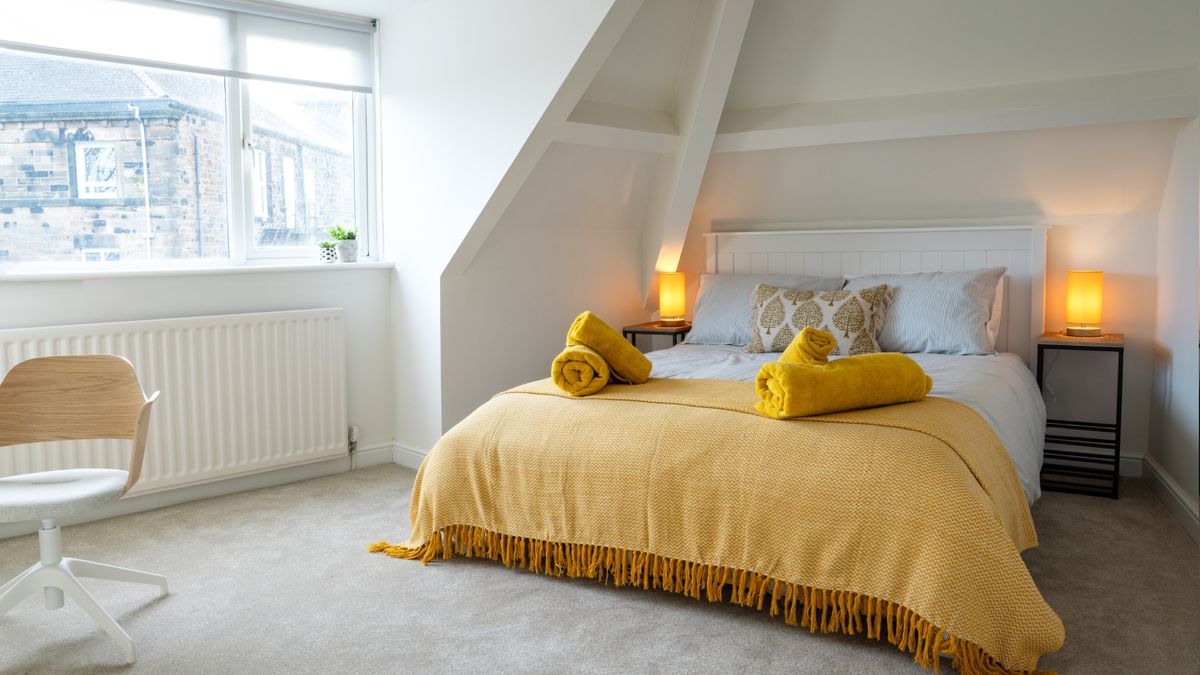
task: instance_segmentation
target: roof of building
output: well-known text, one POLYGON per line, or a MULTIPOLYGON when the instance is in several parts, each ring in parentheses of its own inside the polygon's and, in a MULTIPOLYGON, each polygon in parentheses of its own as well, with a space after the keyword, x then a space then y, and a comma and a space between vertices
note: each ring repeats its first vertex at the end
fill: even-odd
POLYGON ((0 48, 0 80, 3 84, 3 99, 13 103, 64 102, 161 98, 165 93, 155 89, 149 81, 128 67, 91 61, 51 57, 0 48))
MULTIPOLYGON (((40 54, 0 48, 0 109, 18 110, 24 118, 41 110, 40 104, 56 106, 60 118, 65 113, 63 106, 73 110, 83 103, 117 103, 123 112, 125 102, 143 100, 179 103, 223 118, 225 103, 225 82, 223 78, 169 70, 139 67, 40 54)), ((339 113, 318 98, 302 106, 290 101, 265 96, 260 100, 252 100, 252 116, 256 127, 333 149, 344 149, 350 133, 339 113)))

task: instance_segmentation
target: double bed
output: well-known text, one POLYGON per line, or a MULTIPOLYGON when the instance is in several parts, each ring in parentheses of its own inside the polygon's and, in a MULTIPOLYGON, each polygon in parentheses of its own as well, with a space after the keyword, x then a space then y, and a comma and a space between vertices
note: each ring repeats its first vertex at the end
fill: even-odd
POLYGON ((753 354, 733 345, 686 344, 651 353, 652 379, 644 385, 612 385, 586 398, 570 398, 545 379, 502 392, 446 434, 418 471, 410 509, 412 535, 404 544, 377 543, 371 550, 425 562, 461 556, 483 557, 536 572, 667 591, 755 608, 811 631, 863 634, 913 653, 916 663, 936 669, 945 655, 962 674, 1032 672, 1040 656, 1061 646, 1063 627, 1034 584, 1019 554, 1038 543, 1028 507, 1037 499, 1045 409, 1026 362, 1041 327, 1044 227, 991 225, 960 228, 727 233, 708 235, 708 271, 720 274, 800 273, 829 277, 861 274, 973 270, 987 265, 1007 268, 991 315, 999 320, 992 355, 910 354, 934 381, 930 397, 917 402, 792 420, 767 419, 753 410, 754 375, 778 353, 753 354))

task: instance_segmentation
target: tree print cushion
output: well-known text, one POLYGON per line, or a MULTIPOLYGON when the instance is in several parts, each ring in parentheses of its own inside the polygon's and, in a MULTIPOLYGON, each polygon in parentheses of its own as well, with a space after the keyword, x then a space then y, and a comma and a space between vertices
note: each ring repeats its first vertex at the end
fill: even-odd
POLYGON ((880 348, 874 336, 881 326, 888 288, 885 284, 853 291, 808 291, 782 288, 760 283, 751 294, 751 338, 744 351, 753 353, 782 352, 803 328, 812 327, 831 333, 838 343, 830 355, 852 355, 879 352, 880 348))

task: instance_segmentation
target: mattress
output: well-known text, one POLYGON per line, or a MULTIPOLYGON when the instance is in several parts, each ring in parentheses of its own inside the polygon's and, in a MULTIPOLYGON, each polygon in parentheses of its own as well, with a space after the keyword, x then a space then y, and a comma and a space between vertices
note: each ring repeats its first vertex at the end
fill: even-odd
MULTIPOLYGON (((1021 358, 1013 354, 970 356, 934 354, 910 354, 934 381, 930 395, 956 400, 972 408, 984 418, 1005 447, 1014 463, 1027 500, 1031 506, 1040 496, 1040 477, 1046 413, 1044 403, 1033 376, 1021 358)), ((654 366, 650 377, 691 379, 753 380, 762 364, 779 358, 777 353, 751 354, 736 346, 696 345, 683 344, 646 354, 654 366)))

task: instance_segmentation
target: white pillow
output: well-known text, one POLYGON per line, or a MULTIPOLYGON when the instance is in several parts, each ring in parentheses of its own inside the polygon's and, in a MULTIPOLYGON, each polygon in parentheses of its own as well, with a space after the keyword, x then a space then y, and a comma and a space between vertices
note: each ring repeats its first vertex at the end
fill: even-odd
MULTIPOLYGON (((887 283, 892 295, 876 340, 884 351, 911 353, 988 354, 995 352, 995 336, 988 331, 998 286, 1006 270, 1003 266, 980 270, 884 275, 865 275, 848 280, 845 290, 856 290, 887 283)), ((993 330, 999 330, 998 316, 993 330)))
POLYGON ((784 288, 800 290, 839 290, 844 283, 842 279, 783 274, 701 274, 699 293, 695 306, 692 327, 684 342, 690 344, 729 345, 745 346, 750 341, 750 297, 753 290, 758 284, 767 284, 784 288))

